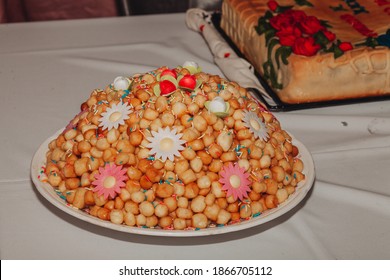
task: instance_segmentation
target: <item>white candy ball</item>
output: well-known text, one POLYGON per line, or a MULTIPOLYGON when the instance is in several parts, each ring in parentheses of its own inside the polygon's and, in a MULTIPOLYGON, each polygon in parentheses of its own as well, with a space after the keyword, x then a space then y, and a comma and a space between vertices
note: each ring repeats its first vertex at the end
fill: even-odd
POLYGON ((130 85, 130 81, 127 78, 122 76, 119 76, 114 79, 113 85, 116 90, 126 90, 128 89, 130 85))
POLYGON ((192 61, 185 61, 183 65, 184 69, 186 67, 194 67, 196 69, 199 67, 197 63, 192 61))
POLYGON ((223 98, 218 96, 211 101, 209 106, 209 110, 214 113, 219 112, 225 112, 227 107, 225 102, 223 98))

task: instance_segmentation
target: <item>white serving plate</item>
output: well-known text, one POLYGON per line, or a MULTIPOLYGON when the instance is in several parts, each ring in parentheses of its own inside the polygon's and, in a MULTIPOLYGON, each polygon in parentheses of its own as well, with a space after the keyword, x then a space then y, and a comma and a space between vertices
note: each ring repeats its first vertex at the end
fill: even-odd
POLYGON ((265 211, 258 216, 238 223, 220 227, 211 227, 206 229, 194 230, 166 230, 154 228, 132 227, 125 225, 120 225, 114 224, 109 221, 100 220, 99 218, 92 216, 85 212, 71 206, 59 196, 51 185, 42 181, 37 177, 41 176, 42 167, 46 164, 46 153, 48 150, 48 144, 60 134, 64 130, 62 129, 43 142, 36 152, 32 160, 31 167, 31 177, 39 193, 52 204, 61 210, 81 220, 103 227, 118 231, 142 235, 182 237, 205 236, 238 231, 257 226, 273 220, 285 214, 299 204, 306 196, 314 183, 315 175, 314 163, 311 155, 307 148, 299 141, 293 138, 293 144, 298 147, 300 154, 300 158, 304 164, 304 168, 303 172, 306 177, 304 181, 300 182, 294 193, 284 202, 276 208, 265 211))

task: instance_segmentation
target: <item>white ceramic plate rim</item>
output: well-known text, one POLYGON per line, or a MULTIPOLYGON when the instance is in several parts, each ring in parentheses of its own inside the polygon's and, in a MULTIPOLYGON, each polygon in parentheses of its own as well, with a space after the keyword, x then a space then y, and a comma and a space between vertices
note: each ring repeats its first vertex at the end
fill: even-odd
POLYGON ((48 144, 60 134, 64 130, 62 129, 43 142, 34 155, 31 164, 31 176, 36 188, 41 195, 52 204, 61 210, 81 220, 103 227, 118 231, 136 234, 157 236, 188 237, 213 235, 239 231, 266 223, 279 217, 286 213, 295 207, 304 199, 314 183, 315 175, 314 163, 311 155, 307 148, 299 141, 293 138, 293 144, 298 147, 300 154, 300 158, 304 164, 304 168, 303 172, 306 176, 305 180, 299 184, 294 193, 284 202, 276 208, 268 210, 258 216, 242 222, 226 226, 209 228, 197 230, 167 230, 150 228, 136 227, 132 227, 125 225, 120 225, 114 224, 109 221, 104 221, 85 212, 68 205, 63 199, 61 199, 50 184, 41 181, 37 178, 40 175, 41 167, 45 165, 46 159, 46 153, 48 150, 48 144))

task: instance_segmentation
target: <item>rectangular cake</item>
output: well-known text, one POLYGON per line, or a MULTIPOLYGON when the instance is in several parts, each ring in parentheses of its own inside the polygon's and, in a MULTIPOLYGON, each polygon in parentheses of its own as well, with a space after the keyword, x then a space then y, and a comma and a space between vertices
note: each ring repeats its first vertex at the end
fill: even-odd
POLYGON ((221 27, 241 52, 284 103, 293 104, 390 95, 390 0, 331 0, 327 1, 313 0, 279 0, 275 1, 259 0, 223 0, 221 27))

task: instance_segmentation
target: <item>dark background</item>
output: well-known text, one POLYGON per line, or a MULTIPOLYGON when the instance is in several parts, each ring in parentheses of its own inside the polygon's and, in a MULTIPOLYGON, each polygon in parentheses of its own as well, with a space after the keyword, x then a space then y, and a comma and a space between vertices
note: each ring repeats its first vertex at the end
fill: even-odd
POLYGON ((197 7, 206 10, 220 10, 222 0, 0 0, 0 23, 7 23, 36 21, 59 20, 104 17, 126 16, 152 14, 171 13, 185 12, 187 9, 197 7))

